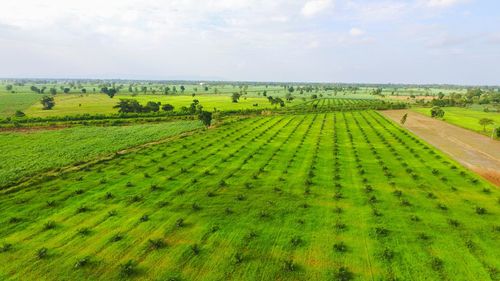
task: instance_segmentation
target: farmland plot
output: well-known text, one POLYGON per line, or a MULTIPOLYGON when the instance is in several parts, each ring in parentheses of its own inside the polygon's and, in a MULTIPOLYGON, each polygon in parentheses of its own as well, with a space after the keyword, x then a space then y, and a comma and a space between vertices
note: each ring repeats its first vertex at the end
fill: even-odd
POLYGON ((374 99, 346 98, 322 98, 320 99, 316 99, 305 102, 289 108, 288 111, 293 112, 314 111, 318 112, 327 111, 340 111, 351 110, 374 109, 404 108, 402 103, 390 102, 374 99))
POLYGON ((14 192, 4 192, 0 198, 0 247, 0 279, 47 280, 68 279, 72 280, 117 279, 131 277, 140 280, 378 280, 496 280, 500 269, 498 238, 500 232, 498 190, 375 112, 343 112, 251 118, 230 123, 215 129, 149 148, 14 192))

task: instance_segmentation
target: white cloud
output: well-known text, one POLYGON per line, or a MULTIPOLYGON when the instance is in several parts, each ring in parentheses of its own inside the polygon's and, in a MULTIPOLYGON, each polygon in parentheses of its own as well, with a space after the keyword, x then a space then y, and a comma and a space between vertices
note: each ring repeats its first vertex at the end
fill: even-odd
POLYGON ((349 32, 350 35, 355 37, 363 35, 365 32, 362 30, 358 28, 354 27, 350 29, 349 32))
POLYGON ((316 15, 320 13, 329 8, 333 5, 332 1, 330 0, 311 0, 307 2, 306 2, 303 7, 301 11, 302 15, 306 17, 311 17, 316 15))
POLYGON ((425 3, 426 6, 431 7, 441 8, 445 8, 453 6, 462 2, 464 2, 464 0, 426 0, 425 3))

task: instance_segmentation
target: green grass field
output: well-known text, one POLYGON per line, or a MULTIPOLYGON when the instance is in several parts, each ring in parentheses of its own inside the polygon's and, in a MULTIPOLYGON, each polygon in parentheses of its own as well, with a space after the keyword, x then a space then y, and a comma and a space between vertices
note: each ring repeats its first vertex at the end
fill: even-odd
POLYGON ((57 130, 47 130, 28 132, 6 132, 0 133, 0 188, 18 179, 36 174, 49 169, 59 168, 77 162, 90 160, 101 155, 106 154, 132 146, 157 140, 201 127, 201 123, 197 121, 181 121, 167 123, 110 127, 76 127, 57 130))
MULTIPOLYGON (((118 95, 111 99, 107 96, 103 94, 90 94, 88 95, 58 95, 55 97, 56 105, 52 110, 42 110, 41 104, 33 104, 25 113, 29 116, 37 117, 60 116, 83 114, 104 114, 117 113, 119 109, 113 108, 121 98, 134 99, 138 100, 140 103, 145 104, 149 101, 161 102, 163 104, 170 104, 175 107, 174 111, 179 111, 182 106, 189 107, 193 100, 197 99, 206 110, 213 111, 214 109, 223 110, 256 109, 274 108, 276 106, 270 104, 266 97, 255 97, 241 98, 238 103, 232 103, 230 95, 202 95, 193 97, 188 95, 176 96, 154 95, 140 95, 136 96, 126 95, 118 95)), ((287 104, 290 105, 301 102, 297 100, 296 102, 287 104)))
POLYGON ((0 93, 0 117, 9 117, 13 116, 16 110, 24 111, 28 108, 34 104, 38 102, 42 95, 31 93, 23 93, 21 94, 17 93, 11 94, 13 93, 0 93))
MULTIPOLYGON (((491 136, 493 129, 500 126, 500 113, 494 112, 485 112, 483 111, 464 108, 452 107, 446 107, 442 109, 446 112, 445 113, 443 120, 447 122, 458 126, 467 129, 486 135, 491 136), (488 118, 493 120, 495 124, 487 126, 485 132, 483 126, 478 123, 481 118, 488 118)), ((415 108, 413 110, 431 117, 430 108, 415 108)))
MULTIPOLYGON (((140 280, 499 280, 499 191, 442 154, 374 111, 364 111, 249 118, 136 152, 12 192, 0 195, 0 265, 0 280, 116 280, 127 278, 140 280)), ((32 155, 26 155, 26 162, 34 159, 32 155)))

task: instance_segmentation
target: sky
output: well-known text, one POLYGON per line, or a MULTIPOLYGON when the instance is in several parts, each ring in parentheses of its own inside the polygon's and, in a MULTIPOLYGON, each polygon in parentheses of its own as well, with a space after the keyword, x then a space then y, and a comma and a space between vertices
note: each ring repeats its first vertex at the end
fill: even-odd
POLYGON ((15 0, 2 2, 0 13, 0 78, 71 78, 187 80, 277 81, 317 82, 500 85, 500 0, 230 0, 15 0))

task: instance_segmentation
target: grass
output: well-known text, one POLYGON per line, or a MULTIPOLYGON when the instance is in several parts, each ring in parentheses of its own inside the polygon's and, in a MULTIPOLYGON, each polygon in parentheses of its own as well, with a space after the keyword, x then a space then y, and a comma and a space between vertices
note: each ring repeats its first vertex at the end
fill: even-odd
POLYGON ((32 93, 0 93, 0 117, 12 117, 17 110, 24 111, 31 106, 36 103, 41 99, 41 95, 32 93))
MULTIPOLYGON (((454 107, 446 107, 442 109, 446 112, 445 113, 443 120, 451 124, 467 129, 489 136, 491 136, 493 129, 500 126, 500 113, 494 112, 487 112, 476 110, 464 108, 454 107), (490 125, 486 127, 486 131, 483 130, 483 126, 478 123, 481 118, 488 118, 494 120, 495 125, 490 125)), ((431 116, 430 112, 430 108, 414 108, 413 110, 428 116, 431 116)))
POLYGON ((494 280, 498 269, 499 191, 411 134, 372 111, 262 117, 246 119, 148 148, 60 177, 0 196, 0 245, 6 245, 0 255, 1 275, 4 279, 43 280, 117 280, 130 277, 140 280, 375 280, 494 280), (43 258, 36 258, 38 249, 44 249, 43 258), (51 207, 46 207, 49 200, 55 201, 51 207))
POLYGON ((200 103, 206 110, 213 111, 214 109, 223 110, 256 109, 274 108, 265 97, 256 97, 240 98, 239 103, 233 103, 231 99, 230 95, 197 95, 194 97, 187 95, 166 96, 164 95, 140 95, 134 96, 122 94, 118 94, 112 99, 103 94, 94 94, 82 95, 72 94, 66 95, 62 94, 55 97, 56 106, 51 110, 42 110, 42 106, 38 104, 34 104, 25 112, 28 116, 35 117, 60 116, 83 114, 104 114, 117 113, 119 109, 113 108, 118 102, 120 98, 134 99, 138 100, 141 104, 145 104, 149 101, 161 102, 163 104, 169 104, 173 105, 175 111, 180 111, 181 107, 189 107, 194 99, 198 99, 200 103))
POLYGON ((0 157, 0 188, 24 177, 28 177, 46 170, 63 167, 75 163, 85 161, 129 147, 157 140, 201 127, 201 123, 197 121, 180 121, 167 123, 109 127, 75 127, 58 130, 49 130, 25 132, 6 132, 0 133, 1 152, 0 157))

